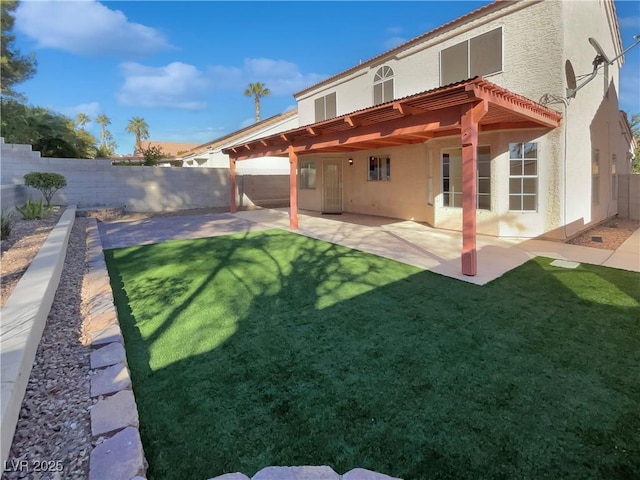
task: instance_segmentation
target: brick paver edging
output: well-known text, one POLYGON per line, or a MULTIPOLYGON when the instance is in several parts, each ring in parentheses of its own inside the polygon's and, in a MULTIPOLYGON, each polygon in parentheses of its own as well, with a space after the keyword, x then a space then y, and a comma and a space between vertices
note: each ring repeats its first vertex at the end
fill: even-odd
POLYGON ((91 354, 91 367, 93 371, 91 378, 91 397, 98 400, 91 409, 91 423, 92 437, 97 443, 90 455, 89 480, 139 480, 145 475, 147 467, 139 431, 138 415, 123 343, 123 339, 116 312, 96 219, 89 219, 87 226, 87 262, 88 266, 86 287, 88 291, 88 319, 85 325, 85 333, 88 337, 93 350, 91 354))

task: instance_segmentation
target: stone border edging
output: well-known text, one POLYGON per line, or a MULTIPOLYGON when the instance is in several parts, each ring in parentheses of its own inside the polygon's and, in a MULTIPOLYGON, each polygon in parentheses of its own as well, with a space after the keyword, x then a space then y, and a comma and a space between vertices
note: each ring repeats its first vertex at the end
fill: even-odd
POLYGON ((403 480, 397 478, 360 468, 356 468, 349 471, 342 475, 338 475, 333 469, 327 466, 308 466, 286 467, 272 467, 264 468, 255 474, 251 479, 247 476, 241 473, 232 473, 226 474, 209 479, 210 480, 403 480))
POLYGON ((16 286, 1 311, 2 321, 0 325, 1 389, 1 457, 3 464, 7 461, 19 415, 22 402, 26 392, 27 385, 36 354, 61 276, 71 231, 75 220, 75 204, 67 207, 16 286))
POLYGON ((92 438, 98 442, 91 452, 89 466, 89 480, 143 480, 148 465, 145 458, 139 431, 138 413, 132 388, 121 331, 115 307, 96 218, 89 218, 87 226, 87 261, 88 319, 85 323, 84 332, 93 348, 90 359, 94 373, 91 377, 91 397, 98 400, 91 408, 91 422, 92 438))

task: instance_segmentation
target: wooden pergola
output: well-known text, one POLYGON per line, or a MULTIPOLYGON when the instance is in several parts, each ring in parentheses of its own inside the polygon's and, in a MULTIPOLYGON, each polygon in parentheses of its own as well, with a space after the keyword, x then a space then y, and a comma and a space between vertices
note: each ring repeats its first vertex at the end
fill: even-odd
POLYGON ((351 152, 421 143, 437 137, 460 135, 462 148, 462 198, 463 220, 462 274, 473 276, 477 274, 476 225, 477 147, 479 132, 507 129, 540 128, 552 129, 559 126, 562 116, 557 112, 487 81, 479 77, 413 95, 313 124, 232 146, 222 151, 230 156, 231 186, 231 212, 236 213, 236 161, 267 156, 288 157, 290 162, 290 229, 298 229, 297 186, 297 165, 300 154, 351 152))

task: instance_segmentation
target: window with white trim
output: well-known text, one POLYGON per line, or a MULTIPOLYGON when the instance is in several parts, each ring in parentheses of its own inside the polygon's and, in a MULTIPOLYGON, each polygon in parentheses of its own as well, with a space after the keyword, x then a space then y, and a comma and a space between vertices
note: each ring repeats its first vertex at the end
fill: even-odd
POLYGON ((593 149, 592 152, 592 205, 598 205, 600 202, 600 153, 598 149, 593 149))
POLYGON ((315 161, 302 161, 300 164, 300 182, 299 189, 316 189, 316 165, 315 161))
POLYGON ((317 122, 325 120, 336 117, 337 113, 336 104, 336 94, 335 92, 316 99, 315 102, 315 121, 317 122))
POLYGON ((617 200, 617 155, 612 153, 611 162, 611 197, 613 201, 617 200))
POLYGON ((394 72, 389 66, 384 66, 378 69, 374 77, 373 87, 374 105, 376 105, 391 101, 394 97, 394 72))
POLYGON ((368 181, 386 181, 390 180, 390 157, 386 156, 369 156, 368 181))
MULTIPOLYGON (((443 206, 462 208, 462 148, 452 148, 443 150, 442 157, 442 182, 443 206)), ((482 210, 491 210, 491 158, 489 146, 479 146, 477 149, 477 178, 476 189, 477 193, 476 204, 476 208, 482 210)))
POLYGON ((537 211, 538 199, 538 152, 537 143, 509 143, 509 211, 537 211))
POLYGON ((503 71, 503 37, 502 26, 495 29, 444 49, 440 53, 440 86, 446 85, 477 76, 483 76, 503 71))

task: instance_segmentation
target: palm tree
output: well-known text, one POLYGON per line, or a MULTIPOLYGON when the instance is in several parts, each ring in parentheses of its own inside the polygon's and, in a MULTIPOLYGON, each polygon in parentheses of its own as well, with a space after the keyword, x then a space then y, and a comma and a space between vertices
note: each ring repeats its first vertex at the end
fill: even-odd
POLYGON ((100 114, 100 115, 96 117, 95 122, 98 123, 101 127, 101 144, 103 148, 106 147, 106 140, 107 140, 106 136, 107 132, 106 127, 111 123, 109 118, 104 114, 100 114))
POLYGON ((249 83, 249 85, 244 92, 245 96, 254 98, 255 110, 255 119, 256 123, 260 121, 260 98, 264 97, 270 94, 270 90, 267 88, 265 88, 265 84, 258 82, 254 83, 249 83))
POLYGON ((129 122, 126 128, 126 132, 135 134, 135 147, 134 154, 140 152, 141 148, 141 140, 149 138, 148 125, 143 118, 139 117, 132 117, 129 122))
POLYGON ((76 124, 83 130, 85 129, 85 125, 91 121, 89 116, 83 113, 78 113, 76 116, 76 124))

